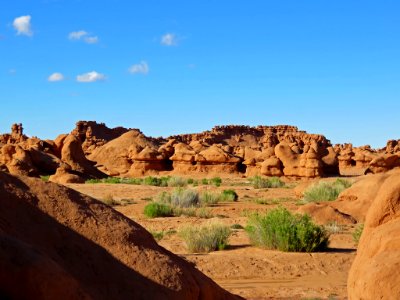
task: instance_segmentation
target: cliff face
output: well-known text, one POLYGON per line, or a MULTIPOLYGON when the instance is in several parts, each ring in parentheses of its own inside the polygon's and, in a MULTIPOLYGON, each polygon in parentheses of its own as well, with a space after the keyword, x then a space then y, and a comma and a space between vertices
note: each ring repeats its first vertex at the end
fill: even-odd
POLYGON ((375 150, 368 146, 354 147, 350 144, 332 146, 327 138, 319 134, 310 134, 295 127, 286 125, 253 127, 232 125, 228 126, 217 126, 208 131, 192 134, 175 135, 165 139, 148 137, 138 129, 129 129, 121 127, 109 128, 104 124, 91 121, 79 121, 70 134, 62 134, 53 141, 43 141, 37 138, 29 138, 24 135, 21 123, 13 125, 11 134, 0 135, 0 168, 15 174, 34 176, 41 174, 57 174, 51 179, 60 182, 80 182, 88 178, 98 178, 106 175, 113 176, 138 176, 168 172, 182 175, 203 173, 219 175, 230 174, 277 176, 316 177, 331 175, 358 175, 385 172, 400 165, 400 140, 389 141, 386 148, 375 150))

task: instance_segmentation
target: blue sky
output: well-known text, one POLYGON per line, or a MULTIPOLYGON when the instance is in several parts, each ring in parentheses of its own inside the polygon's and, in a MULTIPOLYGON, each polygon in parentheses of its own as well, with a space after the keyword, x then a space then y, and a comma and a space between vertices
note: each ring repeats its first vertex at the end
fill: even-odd
POLYGON ((54 138, 61 133, 70 132, 77 120, 93 120, 106 123, 109 127, 120 126, 139 128, 147 135, 162 136, 207 130, 215 125, 232 124, 261 125, 291 124, 312 133, 322 133, 334 143, 352 142, 356 145, 370 144, 381 148, 388 139, 400 138, 399 112, 400 108, 400 1, 343 0, 329 1, 316 0, 248 1, 205 0, 200 1, 56 0, 14 0, 0 2, 0 132, 8 132, 12 122, 22 122, 26 133, 44 138, 54 138))

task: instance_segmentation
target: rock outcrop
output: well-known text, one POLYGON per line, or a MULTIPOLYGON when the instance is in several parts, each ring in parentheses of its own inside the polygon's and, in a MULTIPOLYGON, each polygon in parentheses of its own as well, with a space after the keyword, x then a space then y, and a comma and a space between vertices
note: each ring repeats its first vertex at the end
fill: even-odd
POLYGON ((190 175, 198 173, 231 174, 250 176, 260 175, 269 176, 287 176, 311 178, 332 175, 356 176, 371 173, 375 174, 385 172, 400 166, 399 141, 389 141, 386 148, 375 150, 368 146, 354 147, 350 144, 332 146, 329 140, 322 135, 306 133, 293 126, 280 125, 276 126, 216 126, 211 130, 200 133, 178 135, 167 138, 154 138, 146 136, 139 129, 127 129, 122 127, 108 128, 105 124, 92 121, 79 121, 70 134, 62 134, 53 141, 43 141, 37 138, 29 138, 23 134, 22 124, 14 124, 11 134, 0 135, 0 169, 16 174, 35 176, 46 174, 54 174, 52 179, 60 183, 76 179, 77 183, 88 178, 100 178, 104 176, 142 176, 171 172, 175 174, 190 175))
POLYGON ((0 257, 0 297, 6 299, 198 299, 236 299, 240 298, 225 291, 186 261, 159 246, 150 234, 139 225, 101 202, 70 189, 50 182, 45 183, 38 179, 26 177, 15 177, 0 171, 0 257))
POLYGON ((400 284, 399 284, 400 272, 400 171, 391 171, 386 176, 378 175, 373 175, 370 185, 375 186, 374 193, 370 195, 372 202, 367 215, 363 232, 357 250, 357 254, 350 271, 348 279, 348 295, 350 300, 363 299, 396 299, 400 298, 400 284))

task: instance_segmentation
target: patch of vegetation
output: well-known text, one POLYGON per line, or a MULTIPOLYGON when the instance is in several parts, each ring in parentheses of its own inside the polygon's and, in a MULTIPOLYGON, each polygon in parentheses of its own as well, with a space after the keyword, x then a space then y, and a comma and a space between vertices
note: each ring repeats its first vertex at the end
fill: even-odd
POLYGON ((220 200, 220 193, 210 192, 207 191, 200 194, 200 201, 202 205, 207 205, 205 206, 213 205, 217 204, 220 200))
POLYGON ((209 185, 209 180, 207 178, 203 178, 201 182, 203 185, 209 185))
POLYGON ((214 177, 212 178, 211 178, 209 182, 213 185, 217 187, 221 186, 222 182, 222 179, 219 177, 214 177))
POLYGON ((173 216, 181 216, 194 217, 197 215, 195 207, 189 207, 185 208, 179 207, 173 207, 173 216))
POLYGON ((193 226, 182 229, 179 234, 185 242, 189 251, 193 253, 196 252, 209 252, 217 250, 221 250, 225 249, 228 244, 228 240, 231 234, 231 229, 227 226, 220 223, 214 223, 216 222, 204 225, 195 227, 193 226))
POLYGON ((170 179, 170 177, 169 176, 165 177, 158 177, 148 176, 143 179, 143 183, 142 184, 146 185, 155 186, 164 187, 168 186, 168 182, 170 179))
POLYGON ((229 202, 238 201, 239 196, 238 195, 233 189, 226 189, 228 190, 223 190, 221 194, 221 201, 225 202, 229 202))
POLYGON ((364 224, 362 223, 363 224, 358 224, 355 229, 352 235, 353 239, 354 242, 358 245, 360 239, 363 231, 364 229, 364 224))
POLYGON ((269 249, 276 249, 281 251, 298 252, 312 252, 327 249, 328 243, 329 235, 324 228, 313 223, 311 219, 308 215, 293 214, 283 207, 279 207, 261 215, 256 213, 250 216, 246 230, 252 243, 258 246, 265 247, 269 249))
POLYGON ((181 177, 172 177, 167 181, 167 185, 170 187, 183 187, 187 186, 188 182, 187 180, 181 177))
POLYGON ((170 196, 170 202, 172 206, 184 208, 193 207, 199 206, 200 200, 199 194, 197 191, 190 189, 186 189, 178 188, 174 190, 173 190, 170 196))
POLYGON ((149 230, 149 231, 157 242, 158 242, 164 238, 165 237, 173 234, 177 232, 174 230, 170 230, 166 231, 162 230, 163 231, 157 231, 149 230))
POLYGON ((188 180, 187 178, 187 184, 194 184, 195 180, 193 178, 189 178, 188 180))
POLYGON ((106 204, 110 206, 115 206, 120 204, 119 202, 115 200, 112 194, 107 194, 101 201, 105 204, 106 204))
POLYGON ((343 232, 343 226, 339 224, 335 221, 332 221, 325 225, 324 226, 324 227, 329 234, 338 234, 343 232))
POLYGON ((124 206, 133 204, 137 203, 132 199, 121 199, 119 202, 120 204, 124 206))
POLYGON ((151 218, 162 217, 166 217, 173 216, 173 210, 170 205, 163 203, 156 202, 152 202, 148 204, 147 204, 144 209, 144 215, 147 217, 151 218))
POLYGON ((50 175, 41 175, 40 177, 42 181, 46 182, 50 181, 49 180, 50 175))
POLYGON ((199 208, 196 213, 196 216, 199 218, 209 219, 214 217, 214 215, 213 215, 211 210, 207 208, 203 207, 201 208, 199 208))
POLYGON ((347 180, 338 178, 333 182, 321 182, 308 188, 304 193, 303 202, 312 202, 331 201, 336 200, 341 192, 346 189, 350 187, 352 183, 347 180))
POLYGON ((261 198, 256 198, 252 199, 252 201, 258 204, 267 205, 274 205, 279 204, 283 202, 291 201, 295 201, 296 199, 288 197, 284 197, 280 198, 267 198, 269 199, 261 198))
POLYGON ((278 177, 272 177, 264 178, 260 176, 255 176, 252 178, 250 178, 250 181, 253 187, 253 188, 257 189, 268 188, 280 188, 285 186, 285 183, 278 177))

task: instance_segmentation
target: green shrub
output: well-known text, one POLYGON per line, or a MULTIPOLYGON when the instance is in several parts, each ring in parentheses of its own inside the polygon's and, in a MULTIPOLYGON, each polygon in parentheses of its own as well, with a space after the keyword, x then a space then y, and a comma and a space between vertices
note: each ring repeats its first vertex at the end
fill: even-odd
POLYGON ((187 184, 188 183, 187 180, 181 177, 172 177, 168 179, 167 185, 170 187, 185 187, 187 184))
POLYGON ((207 192, 207 191, 200 194, 200 202, 201 204, 206 206, 208 205, 212 205, 217 204, 220 200, 220 194, 219 194, 212 192, 207 192))
POLYGON ((173 215, 176 216, 181 216, 194 217, 197 215, 195 207, 188 207, 184 208, 180 207, 174 207, 172 208, 173 212, 173 215))
POLYGON ((187 178, 187 184, 193 184, 195 180, 193 178, 189 178, 188 180, 187 178))
POLYGON ((171 216, 173 215, 173 211, 170 205, 163 203, 156 202, 152 202, 148 204, 147 204, 144 209, 144 215, 150 218, 161 217, 166 217, 171 216))
POLYGON ((226 202, 238 201, 238 195, 234 190, 230 189, 226 190, 223 190, 221 194, 221 201, 226 202))
POLYGON ((351 186, 351 184, 349 181, 342 179, 338 179, 333 182, 320 182, 317 184, 312 186, 305 190, 303 200, 305 202, 310 202, 331 201, 336 200, 341 192, 347 188, 351 186))
POLYGON ((171 194, 171 198, 170 202, 172 206, 179 207, 187 208, 188 207, 195 207, 199 205, 200 203, 199 196, 198 192, 194 190, 188 189, 176 188, 178 189, 173 190, 171 194))
POLYGON ((203 185, 208 185, 209 184, 209 180, 207 178, 203 178, 201 182, 202 182, 203 185))
POLYGON ((196 216, 200 218, 209 219, 214 217, 214 215, 213 215, 211 210, 204 207, 200 208, 199 208, 196 213, 196 216))
POLYGON ((180 235, 185 242, 189 251, 192 252, 208 252, 217 250, 221 250, 225 249, 228 244, 228 240, 231 234, 231 230, 228 226, 218 223, 213 222, 202 226, 192 226, 184 228, 180 231, 180 235))
POLYGON ((217 187, 219 187, 222 183, 222 179, 219 177, 214 177, 210 179, 210 183, 217 187))
POLYGON ((268 212, 264 215, 254 214, 249 217, 249 222, 246 228, 248 234, 251 241, 254 245, 265 247, 269 249, 277 249, 281 251, 300 252, 311 252, 325 249, 328 244, 328 240, 329 236, 323 227, 314 224, 308 215, 291 214, 286 208, 279 207, 268 212))
POLYGON ((260 176, 256 176, 250 179, 250 180, 252 184, 255 189, 270 188, 277 188, 284 187, 285 185, 285 183, 278 177, 274 177, 264 178, 260 176))
POLYGON ((169 185, 167 183, 169 178, 167 179, 164 177, 159 178, 151 176, 148 176, 143 179, 143 183, 144 185, 157 186, 165 186, 169 185))
POLYGON ((358 224, 360 225, 356 226, 355 230, 352 235, 353 239, 354 242, 358 245, 360 239, 363 231, 364 229, 364 224, 358 224))

